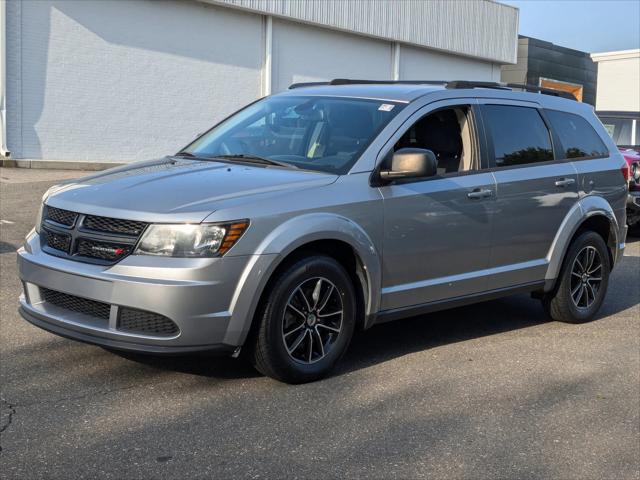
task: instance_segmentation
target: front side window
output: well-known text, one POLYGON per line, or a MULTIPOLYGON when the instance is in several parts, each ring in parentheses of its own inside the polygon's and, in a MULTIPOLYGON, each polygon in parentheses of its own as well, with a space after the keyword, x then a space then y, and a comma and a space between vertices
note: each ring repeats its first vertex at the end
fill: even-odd
POLYGON ((564 158, 570 159, 575 158, 591 158, 607 156, 608 152, 606 147, 591 125, 583 118, 578 115, 554 110, 546 110, 546 115, 559 138, 564 150, 564 158))
POLYGON ((361 154, 382 129, 403 108, 403 104, 386 101, 333 97, 299 96, 277 96, 266 98, 247 107, 221 123, 189 145, 183 152, 199 157, 213 158, 223 156, 252 156, 275 161, 299 168, 338 174, 346 174, 361 154))
POLYGON ((475 140, 472 111, 470 107, 466 105, 441 109, 423 116, 407 130, 394 146, 394 151, 404 148, 418 148, 430 150, 435 154, 438 162, 438 174, 443 175, 460 173, 480 169, 480 155, 475 140))
POLYGON ((484 105, 483 114, 488 125, 493 145, 495 166, 502 167, 549 161, 554 159, 550 134, 541 116, 535 108, 506 105, 484 105))

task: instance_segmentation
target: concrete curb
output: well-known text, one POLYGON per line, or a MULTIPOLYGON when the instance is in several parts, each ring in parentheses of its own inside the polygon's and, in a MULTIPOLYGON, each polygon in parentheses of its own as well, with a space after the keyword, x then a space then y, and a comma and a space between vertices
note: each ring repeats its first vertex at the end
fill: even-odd
POLYGON ((127 164, 122 162, 97 162, 75 161, 34 160, 22 159, 8 159, 4 158, 0 160, 0 166, 7 168, 21 168, 44 169, 75 170, 98 171, 127 164))

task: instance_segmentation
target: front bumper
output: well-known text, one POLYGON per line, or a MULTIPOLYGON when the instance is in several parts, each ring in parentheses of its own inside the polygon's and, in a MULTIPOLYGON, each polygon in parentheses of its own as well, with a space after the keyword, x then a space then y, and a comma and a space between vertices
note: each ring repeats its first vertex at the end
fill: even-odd
POLYGON ((247 269, 259 263, 254 256, 235 256, 197 259, 138 256, 130 256, 113 266, 94 265, 60 258, 47 254, 41 250, 38 235, 33 233, 28 236, 24 247, 18 251, 18 268, 25 292, 20 298, 20 313, 26 320, 39 327, 62 336, 117 349, 153 353, 185 353, 199 351, 233 352, 241 343, 249 327, 251 317, 247 308, 239 308, 238 300, 247 299, 252 287, 247 269), (120 309, 131 308, 160 315, 169 319, 177 326, 177 332, 168 336, 119 330, 118 320, 120 309), (44 288, 107 305, 107 318, 94 316, 92 312, 66 308, 45 300, 44 288))

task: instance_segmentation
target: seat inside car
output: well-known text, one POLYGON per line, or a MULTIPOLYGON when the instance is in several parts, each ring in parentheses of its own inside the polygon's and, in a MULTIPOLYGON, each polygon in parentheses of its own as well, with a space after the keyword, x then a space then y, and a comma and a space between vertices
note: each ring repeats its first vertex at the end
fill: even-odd
POLYGON ((394 150, 402 148, 423 148, 433 151, 438 161, 438 173, 442 174, 473 170, 479 167, 477 157, 474 153, 473 142, 471 136, 471 120, 468 109, 464 107, 441 109, 422 118, 411 127, 396 144, 394 150))
POLYGON ((328 117, 329 133, 328 131, 329 140, 326 155, 338 155, 341 153, 347 153, 352 154, 360 150, 364 144, 372 135, 374 128, 373 121, 369 112, 366 108, 359 108, 352 106, 344 106, 334 105, 329 112, 328 117))

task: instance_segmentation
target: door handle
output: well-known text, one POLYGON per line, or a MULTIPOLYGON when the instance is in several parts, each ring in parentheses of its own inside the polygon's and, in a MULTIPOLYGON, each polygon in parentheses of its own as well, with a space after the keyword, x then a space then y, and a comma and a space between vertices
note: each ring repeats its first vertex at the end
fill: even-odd
POLYGON ((555 186, 560 187, 564 187, 575 184, 575 179, 569 178, 563 178, 555 181, 555 186))
POLYGON ((489 189, 476 189, 466 194, 469 199, 479 199, 491 197, 493 195, 493 191, 489 189))

